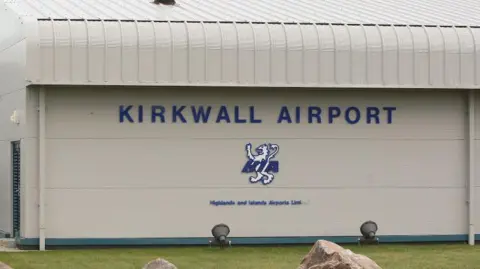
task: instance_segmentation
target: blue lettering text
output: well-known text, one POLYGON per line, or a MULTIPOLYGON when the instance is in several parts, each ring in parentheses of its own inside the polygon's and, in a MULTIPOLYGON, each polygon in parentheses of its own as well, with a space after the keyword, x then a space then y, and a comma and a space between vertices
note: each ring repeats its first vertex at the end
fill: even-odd
POLYGON ((138 108, 138 122, 141 123, 143 122, 143 114, 144 110, 143 109, 143 105, 139 105, 138 108))
POLYGON ((380 122, 379 113, 380 115, 380 110, 376 107, 367 107, 366 110, 366 120, 367 124, 371 124, 372 123, 372 119, 375 120, 375 124, 379 124, 380 122))
POLYGON ((345 119, 347 123, 351 124, 355 124, 359 122, 360 120, 360 110, 356 107, 348 107, 345 112, 345 119))
POLYGON ((208 106, 205 110, 203 106, 198 107, 198 108, 195 106, 191 106, 192 115, 195 123, 207 123, 211 112, 212 107, 210 106, 208 106))
POLYGON ((133 123, 134 121, 130 114, 130 108, 131 110, 133 106, 131 105, 124 107, 126 106, 121 105, 119 108, 119 119, 120 123, 123 123, 125 121, 125 117, 129 122, 133 123))
POLYGON ((292 119, 291 119, 289 111, 287 106, 282 106, 277 122, 278 123, 282 123, 285 119, 287 122, 288 123, 292 123, 292 119))
POLYGON ((247 122, 247 120, 245 119, 240 118, 240 108, 239 106, 235 106, 234 109, 234 119, 235 123, 240 123, 242 124, 247 122))
MULTIPOLYGON (((230 107, 226 105, 215 106, 193 105, 173 105, 169 107, 158 105, 120 105, 118 108, 118 116, 119 122, 140 123, 148 122, 155 123, 167 123, 200 124, 210 123, 229 124, 256 124, 263 123, 264 119, 258 117, 256 114, 255 106, 242 107, 238 105, 230 107)), ((394 112, 397 111, 397 107, 391 106, 379 106, 381 107, 369 106, 364 107, 352 106, 343 107, 337 106, 329 106, 323 107, 312 105, 307 107, 295 106, 296 107, 281 106, 278 111, 277 115, 269 113, 271 116, 270 120, 279 124, 285 123, 289 124, 293 123, 300 124, 340 124, 344 123, 352 125, 363 124, 392 124, 394 120, 394 112)))
POLYGON ((182 112, 185 108, 185 106, 179 106, 181 107, 173 106, 172 109, 172 122, 176 123, 177 122, 177 118, 180 118, 180 121, 183 123, 187 123, 186 119, 185 118, 182 113, 182 112))
POLYGON ((321 108, 313 106, 309 106, 311 107, 308 107, 308 123, 313 123, 313 119, 315 118, 316 119, 316 123, 321 123, 321 108))
POLYGON ((216 122, 219 123, 222 121, 225 121, 226 123, 230 123, 230 117, 228 113, 227 107, 223 105, 223 106, 220 107, 217 118, 216 122))
POLYGON ((331 124, 335 118, 338 118, 341 114, 341 109, 339 107, 333 106, 328 108, 328 115, 329 123, 331 124))
POLYGON ((250 106, 249 109, 250 119, 250 123, 262 123, 262 120, 260 119, 256 119, 255 116, 255 108, 254 106, 250 106))
POLYGON ((160 122, 165 123, 165 117, 164 115, 165 111, 165 107, 161 106, 152 106, 151 109, 151 122, 154 123, 156 122, 157 117, 160 118, 160 122))
POLYGON ((387 111, 387 124, 391 124, 393 121, 393 111, 397 110, 396 109, 395 107, 383 107, 383 110, 387 111))

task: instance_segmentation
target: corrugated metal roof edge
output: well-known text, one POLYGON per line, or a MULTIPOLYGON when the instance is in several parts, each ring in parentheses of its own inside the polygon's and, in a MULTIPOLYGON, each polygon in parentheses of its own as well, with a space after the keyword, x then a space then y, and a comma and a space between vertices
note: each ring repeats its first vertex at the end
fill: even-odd
POLYGON ((61 23, 55 24, 53 19, 39 20, 30 17, 32 24, 28 23, 32 38, 28 68, 28 79, 35 84, 80 84, 111 85, 194 85, 255 86, 322 87, 329 85, 352 88, 358 85, 407 87, 438 88, 458 88, 479 87, 480 71, 477 67, 480 57, 479 42, 480 27, 459 26, 409 27, 399 27, 389 24, 382 28, 374 24, 358 24, 348 29, 347 24, 327 24, 299 27, 299 23, 290 23, 293 27, 278 27, 287 23, 275 23, 276 27, 269 27, 265 22, 255 25, 242 21, 236 26, 218 22, 213 23, 178 21, 174 23, 150 20, 137 24, 138 20, 126 20, 125 27, 117 20, 94 27, 96 33, 91 33, 84 24, 103 24, 101 19, 93 20, 80 19, 78 23, 70 23, 72 19, 61 19, 61 23), (56 42, 61 39, 73 39, 80 42, 81 46, 71 46, 77 42, 56 42), (123 38, 127 28, 128 50, 123 50, 123 38), (230 40, 230 50, 219 49, 225 40, 230 40), (274 34, 281 46, 274 46, 270 34, 274 34), (192 50, 192 44, 199 44, 203 42, 203 49, 192 50), (154 34, 169 30, 177 36, 154 34), (207 41, 206 28, 215 29, 210 34, 207 41), (190 32, 188 28, 203 28, 203 38, 201 29, 190 32), (429 31, 438 31, 436 36, 429 36, 429 31), (229 31, 218 30, 218 26, 227 27, 229 31), (104 31, 108 23, 113 31, 104 31), (314 32, 306 35, 303 29, 314 32), (260 34, 264 42, 257 42, 260 34), (361 39, 352 38, 352 32, 361 39), (247 53, 250 57, 243 57, 241 53, 247 53), (156 41, 160 35, 163 43, 156 41), (337 52, 347 57, 337 57, 337 52), (107 33, 114 36, 105 39, 107 33), (399 33, 394 28, 403 28, 399 33), (339 44, 337 37, 344 39, 339 44), (199 41, 190 43, 190 38, 199 41), (141 27, 143 34, 137 34, 141 27), (360 57, 353 57, 353 51, 360 57), (235 67, 226 69, 225 65, 235 67), (391 31, 382 32, 390 27, 391 31), (63 49, 55 49, 60 45, 63 49), (289 28, 294 31, 284 31, 289 28))
POLYGON ((382 24, 366 23, 362 24, 356 23, 338 23, 316 22, 277 22, 247 21, 202 21, 180 20, 145 20, 123 19, 103 19, 65 18, 37 18, 38 21, 83 21, 126 22, 164 23, 189 23, 212 24, 257 24, 288 25, 320 25, 343 26, 385 27, 410 27, 443 28, 480 28, 480 25, 442 25, 424 24, 426 25, 418 24, 382 24))

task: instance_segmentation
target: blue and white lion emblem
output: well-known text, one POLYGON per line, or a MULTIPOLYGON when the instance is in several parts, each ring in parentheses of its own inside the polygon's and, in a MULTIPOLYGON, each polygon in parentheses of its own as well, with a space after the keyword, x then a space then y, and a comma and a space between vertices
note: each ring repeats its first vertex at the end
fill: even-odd
POLYGON ((251 143, 248 143, 245 148, 248 160, 245 165, 242 171, 244 173, 251 173, 255 172, 257 176, 250 176, 249 180, 252 183, 263 182, 261 183, 265 185, 269 184, 273 181, 274 177, 274 173, 277 173, 279 169, 278 161, 271 160, 275 157, 279 150, 279 146, 276 144, 263 144, 257 147, 255 150, 257 154, 255 156, 252 152, 252 147, 251 143))

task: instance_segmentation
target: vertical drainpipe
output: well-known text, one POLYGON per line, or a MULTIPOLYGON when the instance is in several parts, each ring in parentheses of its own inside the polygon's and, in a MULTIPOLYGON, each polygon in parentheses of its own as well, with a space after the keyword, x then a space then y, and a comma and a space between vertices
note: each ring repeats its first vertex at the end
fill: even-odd
POLYGON ((469 245, 475 245, 475 227, 474 222, 475 216, 475 212, 474 208, 475 204, 474 198, 475 186, 475 90, 470 88, 468 95, 468 105, 469 143, 468 149, 469 153, 469 167, 468 190, 468 221, 469 225, 468 236, 468 241, 469 245))
POLYGON ((43 85, 39 90, 39 182, 38 186, 39 194, 38 201, 39 199, 39 250, 44 252, 45 248, 45 192, 46 170, 45 157, 46 159, 46 120, 45 122, 46 114, 45 98, 46 94, 43 85))

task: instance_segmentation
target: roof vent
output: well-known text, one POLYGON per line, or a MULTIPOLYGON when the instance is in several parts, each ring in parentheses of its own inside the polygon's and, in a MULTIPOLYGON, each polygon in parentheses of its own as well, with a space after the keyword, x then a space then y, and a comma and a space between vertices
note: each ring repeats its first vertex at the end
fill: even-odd
POLYGON ((175 0, 154 0, 154 2, 152 3, 159 5, 157 4, 170 5, 174 5, 176 4, 175 0))

